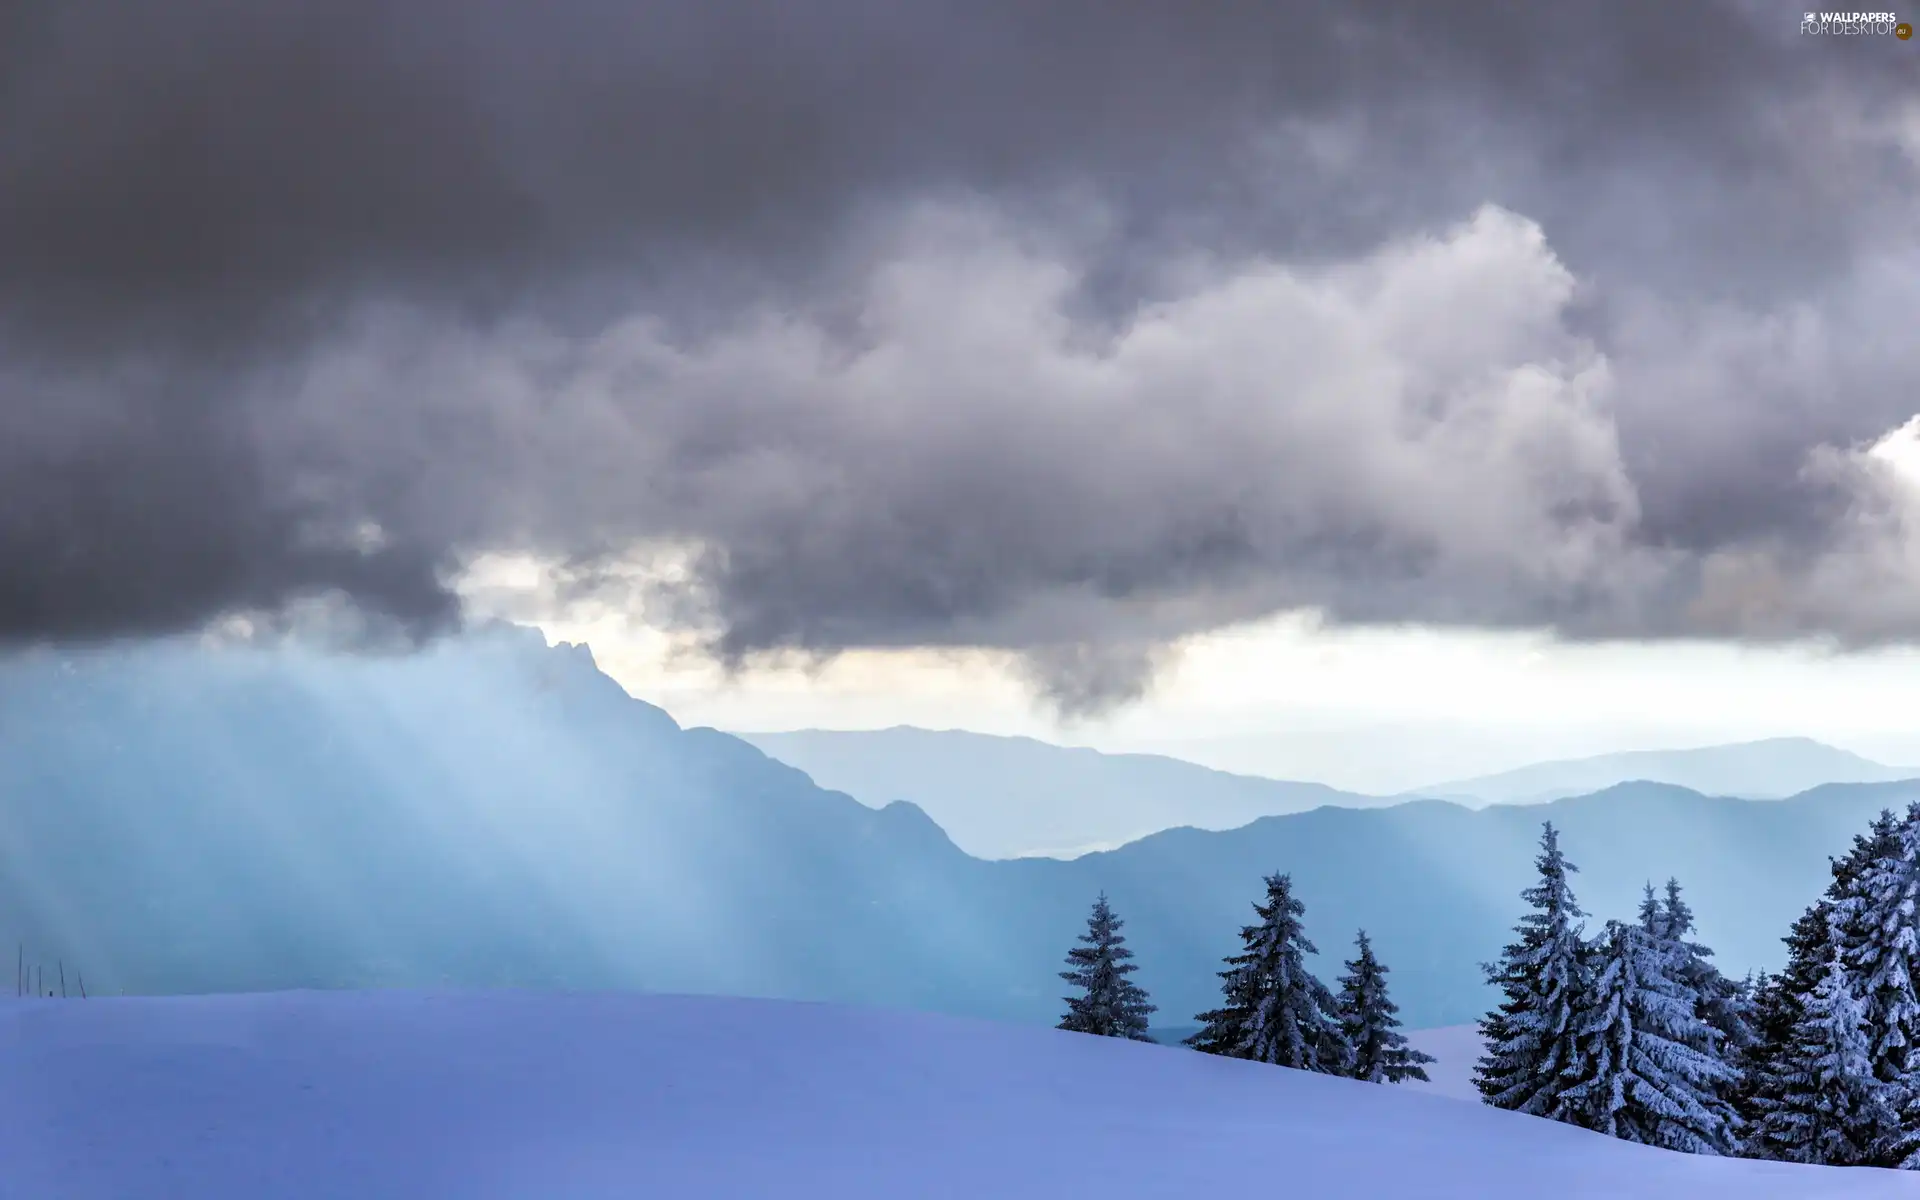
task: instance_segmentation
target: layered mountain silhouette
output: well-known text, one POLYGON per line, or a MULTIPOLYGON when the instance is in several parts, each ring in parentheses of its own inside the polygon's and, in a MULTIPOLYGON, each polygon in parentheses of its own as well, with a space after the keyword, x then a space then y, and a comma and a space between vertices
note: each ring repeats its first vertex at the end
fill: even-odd
POLYGON ((1141 754, 1109 754, 1018 737, 1001 737, 956 730, 936 731, 902 726, 874 731, 803 731, 738 735, 775 758, 804 771, 819 785, 846 793, 873 807, 904 799, 926 811, 964 851, 980 857, 1069 856, 1097 849, 1108 849, 1169 828, 1231 829, 1265 816, 1306 811, 1326 805, 1370 807, 1401 802, 1340 791, 1318 783, 1288 782, 1218 771, 1174 758, 1141 754))
POLYGON ((1326 805, 1348 808, 1384 807, 1418 799, 1448 799, 1467 806, 1536 803, 1588 794, 1629 782, 1667 783, 1710 795, 1777 800, 1829 782, 1890 782, 1920 777, 1920 769, 1889 766, 1807 738, 1781 738, 1693 749, 1628 752, 1534 764, 1494 775, 1440 783, 1388 797, 1364 795, 1316 784, 1226 772, 1161 755, 1105 753, 1024 738, 902 727, 865 731, 809 730, 738 735, 784 763, 800 768, 823 787, 842 791, 873 807, 904 799, 927 811, 964 851, 986 858, 1063 857, 1114 847, 1172 827, 1229 830, 1262 817, 1302 812, 1326 805))
POLYGON ((1622 782, 1641 781, 1675 784, 1708 794, 1777 800, 1826 783, 1883 782, 1920 778, 1920 768, 1890 766, 1808 738, 1775 738, 1757 741, 1692 749, 1635 751, 1536 764, 1492 775, 1431 785, 1412 791, 1409 796, 1455 798, 1482 803, 1536 803, 1599 790, 1622 782))
POLYGON ((1709 798, 1675 786, 1631 785, 1535 807, 1468 808, 1435 800, 1364 810, 1324 807, 1217 832, 1181 828, 1077 859, 988 861, 965 854, 915 805, 869 808, 727 734, 682 728, 599 673, 586 652, 508 628, 443 643, 415 656, 356 657, 169 644, 0 660, 0 941, 19 940, 29 959, 84 972, 92 993, 433 985, 651 989, 850 1001, 1028 1021, 1057 1018, 1060 962, 1101 889, 1120 911, 1165 1025, 1183 1024, 1215 999, 1219 958, 1234 949, 1266 872, 1292 871, 1329 978, 1358 926, 1372 932, 1410 1025, 1469 1022, 1488 999, 1476 964, 1494 956, 1518 913, 1541 818, 1561 824, 1582 902, 1598 917, 1631 915, 1642 881, 1678 874, 1724 964, 1735 972, 1779 961, 1778 936, 1823 883, 1826 863, 1879 808, 1920 798, 1916 783, 1832 785, 1778 803, 1709 798))

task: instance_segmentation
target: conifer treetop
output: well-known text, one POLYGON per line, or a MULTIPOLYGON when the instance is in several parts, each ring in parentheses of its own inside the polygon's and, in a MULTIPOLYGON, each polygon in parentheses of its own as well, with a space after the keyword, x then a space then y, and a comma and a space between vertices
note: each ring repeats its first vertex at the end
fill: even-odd
POLYGON ((1293 893, 1291 877, 1283 873, 1266 876, 1266 898, 1253 906, 1259 923, 1242 927, 1243 952, 1226 959, 1227 969, 1221 973, 1225 1005, 1197 1017, 1203 1027, 1187 1044, 1206 1052, 1329 1073, 1346 1073, 1352 1057, 1340 1027, 1337 1002, 1325 985, 1308 970, 1304 956, 1318 952, 1301 924, 1305 907, 1293 893))
POLYGON ((1576 1009, 1587 985, 1589 971, 1580 918, 1585 915, 1573 897, 1568 877, 1578 870, 1560 851, 1557 829, 1549 821, 1543 825, 1540 852, 1535 861, 1538 881, 1520 894, 1530 910, 1516 922, 1516 939, 1506 947, 1499 961, 1485 966, 1488 981, 1501 989, 1504 1001, 1480 1022, 1486 1050, 1476 1067, 1475 1084, 1488 1104, 1553 1119, 1568 1119, 1569 1113, 1560 1096, 1574 1080, 1570 1073, 1578 1062, 1576 1009))
POLYGON ((1716 1038, 1697 1012, 1697 996, 1678 975, 1679 958, 1661 920, 1652 933, 1642 924, 1609 923, 1595 948, 1593 976, 1579 1006, 1578 1053, 1568 1074, 1579 1080, 1562 1094, 1567 1119, 1615 1137, 1691 1153, 1726 1154, 1734 1148, 1735 1117, 1726 1092, 1735 1074, 1718 1053, 1716 1038))
POLYGON ((1389 969, 1377 959, 1365 929, 1356 935, 1356 958, 1345 963, 1346 973, 1339 981, 1338 1008, 1343 1034, 1352 1051, 1352 1076, 1374 1083, 1398 1083, 1410 1079, 1429 1081, 1423 1065, 1437 1061, 1431 1056, 1410 1047, 1399 1030, 1398 1007, 1388 996, 1385 976, 1389 969))
POLYGON ((1064 998, 1069 1010, 1058 1025, 1060 1029, 1095 1035, 1149 1041, 1148 1016, 1156 1010, 1144 990, 1128 977, 1138 969, 1120 931, 1125 922, 1114 913, 1103 891, 1094 903, 1088 919, 1088 930, 1077 939, 1083 944, 1068 950, 1068 970, 1059 973, 1062 979, 1076 986, 1082 994, 1064 998))

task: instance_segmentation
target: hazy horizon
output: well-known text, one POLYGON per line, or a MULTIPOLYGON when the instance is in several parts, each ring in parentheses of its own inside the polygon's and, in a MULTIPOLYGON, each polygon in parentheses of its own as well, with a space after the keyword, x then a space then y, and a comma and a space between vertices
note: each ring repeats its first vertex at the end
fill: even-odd
MULTIPOLYGON (((1617 756, 1741 748, 1772 742, 1806 741, 1859 756, 1883 767, 1910 770, 1920 778, 1920 765, 1884 758, 1832 741, 1785 733, 1720 743, 1675 740, 1670 744, 1625 741, 1592 751, 1578 750, 1524 757, 1520 742, 1500 742, 1494 732, 1483 735, 1487 745, 1477 757, 1470 751, 1447 756, 1443 747, 1450 733, 1439 725, 1425 732, 1434 740, 1419 747, 1424 750, 1385 762, 1355 762, 1342 757, 1342 741, 1406 739, 1407 726, 1245 734, 1214 739, 1126 742, 1076 740, 1031 733, 997 733, 955 726, 929 727, 897 723, 889 726, 803 726, 786 729, 723 729, 750 741, 760 736, 800 733, 877 733, 895 729, 1027 739, 1063 749, 1087 749, 1110 755, 1153 755, 1229 773, 1289 782, 1317 783, 1366 796, 1408 796, 1440 785, 1517 772, 1527 768, 1613 759, 1617 756), (1423 764, 1434 761, 1483 762, 1495 765, 1453 774, 1420 771, 1423 764), (1392 780, 1417 777, 1418 783, 1372 787, 1362 785, 1367 780, 1392 780), (1306 773, 1314 763, 1323 766, 1325 774, 1306 773)), ((1566 744, 1578 747, 1582 742, 1570 739, 1566 744)), ((1551 748, 1552 741, 1532 744, 1551 748)))

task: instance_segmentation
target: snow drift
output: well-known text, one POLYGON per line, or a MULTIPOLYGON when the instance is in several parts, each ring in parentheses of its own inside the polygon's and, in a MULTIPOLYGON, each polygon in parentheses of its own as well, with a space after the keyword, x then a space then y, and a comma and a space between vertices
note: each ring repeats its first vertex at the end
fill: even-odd
POLYGON ((1915 1181, 1905 1175, 1682 1156, 1437 1096, 1083 1035, 913 1013, 770 1001, 655 996, 510 993, 286 993, 254 996, 9 1002, 0 1006, 0 1193, 7 1200, 400 1198, 859 1197, 1130 1198, 1284 1193, 1307 1197, 1611 1198, 1909 1198, 1915 1181))

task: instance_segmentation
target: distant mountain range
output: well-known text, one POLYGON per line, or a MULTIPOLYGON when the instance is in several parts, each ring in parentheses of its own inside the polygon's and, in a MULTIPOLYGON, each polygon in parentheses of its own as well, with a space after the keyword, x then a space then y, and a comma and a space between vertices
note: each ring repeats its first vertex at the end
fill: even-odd
POLYGON ((1622 782, 1645 781, 1674 784, 1707 794, 1759 799, 1780 799, 1826 783, 1886 782, 1920 777, 1920 768, 1894 767, 1806 738, 1779 738, 1694 749, 1625 752, 1565 761, 1546 762, 1487 776, 1432 785, 1407 793, 1408 797, 1455 798, 1478 803, 1536 803, 1596 791, 1622 782))
POLYGON ((1920 799, 1920 783, 1842 784, 1772 803, 1712 798, 1669 785, 1631 784, 1538 807, 1469 808, 1434 800, 1366 810, 1326 806, 1217 833, 1182 827, 1070 861, 968 857, 915 805, 868 808, 724 733, 680 729, 664 712, 627 696, 579 648, 548 648, 537 634, 504 629, 401 657, 344 658, 170 645, 0 659, 0 942, 23 941, 28 959, 83 972, 94 994, 388 985, 628 988, 852 1001, 1036 1022, 1057 1019, 1060 965, 1098 891, 1114 898, 1166 1026, 1185 1024, 1216 999, 1216 973, 1268 871, 1293 872, 1324 977, 1335 975, 1357 926, 1372 932, 1410 1026, 1470 1022, 1489 999, 1476 964, 1496 955, 1519 911, 1542 818, 1561 824, 1582 903, 1599 918, 1631 915, 1642 881, 1680 875, 1704 933, 1733 971, 1778 963, 1780 934, 1824 883, 1826 861, 1882 807, 1920 799))
POLYGON ((1110 754, 1023 738, 896 727, 870 731, 803 731, 738 735, 827 788, 844 792, 874 808, 903 799, 925 810, 964 851, 982 857, 1058 856, 1111 848, 1172 827, 1229 830, 1264 816, 1286 815, 1325 806, 1374 808, 1421 798, 1448 799, 1474 808, 1490 804, 1531 804, 1595 792, 1627 782, 1667 783, 1710 795, 1777 800, 1827 783, 1888 782, 1920 777, 1920 769, 1892 767, 1806 738, 1782 738, 1689 750, 1633 752, 1535 764, 1499 774, 1438 784, 1394 797, 1368 796, 1311 783, 1228 773, 1159 755, 1110 754))
POLYGON ((1114 847, 1178 825, 1215 830, 1236 828, 1261 817, 1306 811, 1328 804, 1361 809, 1400 802, 1341 791, 1316 783, 1286 782, 1217 771, 1173 758, 1063 747, 1023 737, 1000 737, 955 730, 935 731, 903 726, 880 730, 848 732, 815 730, 738 735, 774 758, 805 771, 819 786, 844 792, 875 808, 903 799, 926 811, 965 852, 980 857, 1065 856, 1114 847))

